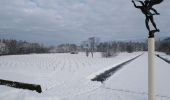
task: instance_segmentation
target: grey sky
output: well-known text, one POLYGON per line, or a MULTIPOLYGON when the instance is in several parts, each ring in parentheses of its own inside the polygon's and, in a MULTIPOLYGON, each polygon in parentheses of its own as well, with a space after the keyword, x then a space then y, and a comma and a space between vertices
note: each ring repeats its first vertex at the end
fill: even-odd
MULTIPOLYGON (((146 39, 147 35, 147 31, 145 27, 144 20, 144 16, 139 10, 134 8, 130 0, 0 0, 0 38, 12 38, 22 40, 26 40, 35 42, 39 42, 51 45, 51 44, 66 43, 68 42, 77 43, 86 39, 91 36, 95 36, 101 38, 101 40, 142 40, 146 39)), ((164 0, 164 2, 159 5, 154 6, 158 11, 161 15, 155 17, 156 22, 161 31, 157 37, 163 37, 170 36, 170 12, 169 14, 170 8, 170 0, 164 0)))

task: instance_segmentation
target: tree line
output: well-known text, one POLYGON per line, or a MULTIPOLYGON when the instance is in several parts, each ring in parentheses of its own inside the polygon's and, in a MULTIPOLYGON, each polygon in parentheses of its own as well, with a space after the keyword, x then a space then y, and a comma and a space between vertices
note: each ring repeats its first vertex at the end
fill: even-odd
POLYGON ((81 46, 83 51, 86 52, 86 56, 90 56, 88 55, 91 54, 93 58, 93 53, 96 52, 101 52, 102 56, 105 57, 110 57, 115 55, 119 52, 127 52, 131 53, 137 51, 145 51, 147 50, 146 43, 142 42, 135 42, 129 41, 131 42, 112 41, 102 42, 98 41, 101 39, 94 37, 90 37, 92 38, 89 38, 85 41, 83 41, 81 46))
MULTIPOLYGON (((111 41, 101 42, 99 38, 93 37, 91 37, 86 40, 81 42, 81 44, 80 45, 72 44, 66 43, 68 44, 61 44, 57 46, 47 47, 43 46, 42 44, 36 43, 30 43, 26 41, 20 41, 12 39, 0 39, 0 55, 4 54, 8 55, 19 54, 40 53, 69 53, 76 54, 79 52, 85 52, 85 53, 87 57, 90 55, 93 57, 94 56, 94 52, 101 52, 102 56, 105 57, 110 57, 115 55, 119 52, 128 52, 130 53, 138 51, 147 51, 147 41, 145 42, 139 42, 127 41, 129 42, 121 41, 111 41)), ((170 37, 164 39, 156 41, 156 51, 163 52, 170 55, 170 37)))
MULTIPOLYGON (((89 38, 85 41, 82 42, 81 47, 84 52, 86 52, 86 56, 90 56, 88 55, 91 54, 93 58, 93 53, 96 52, 101 52, 103 57, 110 57, 115 55, 119 52, 126 52, 130 53, 140 51, 147 51, 148 47, 147 49, 147 41, 143 42, 139 42, 127 41, 129 42, 121 41, 110 41, 102 42, 98 41, 101 39, 95 37, 91 37, 89 38)), ((170 37, 168 37, 161 40, 157 41, 156 42, 156 51, 161 52, 163 52, 169 55, 170 55, 170 37)))
POLYGON ((24 41, 19 41, 11 39, 0 39, 0 54, 11 55, 18 54, 22 54, 37 53, 46 53, 48 52, 48 48, 45 47, 41 44, 35 43, 31 43, 24 41))

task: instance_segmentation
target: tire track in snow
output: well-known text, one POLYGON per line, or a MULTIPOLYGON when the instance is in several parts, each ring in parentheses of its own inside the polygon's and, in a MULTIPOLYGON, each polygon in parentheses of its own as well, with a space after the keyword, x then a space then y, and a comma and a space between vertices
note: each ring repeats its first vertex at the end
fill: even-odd
POLYGON ((97 76, 91 79, 93 81, 98 81, 102 83, 105 81, 111 76, 119 70, 125 65, 131 62, 136 59, 142 55, 144 54, 142 52, 142 54, 137 56, 133 58, 118 65, 116 65, 116 66, 104 71, 104 72, 98 75, 95 75, 97 76))

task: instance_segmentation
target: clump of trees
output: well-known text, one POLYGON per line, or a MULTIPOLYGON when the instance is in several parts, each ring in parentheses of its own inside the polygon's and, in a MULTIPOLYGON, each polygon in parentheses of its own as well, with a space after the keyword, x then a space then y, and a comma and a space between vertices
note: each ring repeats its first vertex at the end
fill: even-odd
POLYGON ((1 51, 1 55, 4 54, 9 55, 18 54, 22 54, 37 53, 44 53, 48 52, 48 48, 44 47, 44 46, 37 43, 31 43, 24 41, 19 41, 11 39, 5 39, 1 40, 0 38, 1 47, 0 45, 2 51, 2 47, 3 48, 5 48, 5 51, 4 49, 3 54, 1 51), (3 47, 2 46, 3 43, 4 46, 3 47))
POLYGON ((75 44, 59 44, 61 45, 51 47, 49 50, 50 53, 70 53, 74 54, 78 53, 79 49, 79 48, 80 47, 75 44))
POLYGON ((146 44, 142 42, 120 42, 112 41, 110 42, 104 42, 100 43, 97 47, 97 51, 100 52, 102 52, 102 56, 105 57, 110 57, 115 56, 118 54, 116 53, 122 52, 126 52, 131 53, 137 51, 144 51, 148 48, 146 48, 146 44))
POLYGON ((100 43, 97 47, 97 51, 101 52, 102 56, 103 57, 107 57, 116 56, 118 51, 117 46, 118 45, 115 45, 111 42, 102 42, 104 43, 100 43))
POLYGON ((162 40, 156 42, 157 44, 157 51, 163 52, 169 55, 170 55, 170 37, 166 38, 162 40))

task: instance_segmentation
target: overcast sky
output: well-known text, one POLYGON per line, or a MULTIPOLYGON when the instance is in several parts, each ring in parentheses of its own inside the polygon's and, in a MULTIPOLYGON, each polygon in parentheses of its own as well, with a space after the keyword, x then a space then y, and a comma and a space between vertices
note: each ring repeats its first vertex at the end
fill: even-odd
MULTIPOLYGON (((62 43, 69 43, 67 42, 75 43, 79 43, 89 37, 93 36, 98 37, 102 40, 145 40, 147 37, 147 31, 144 22, 145 17, 137 8, 136 10, 130 0, 0 0, 0 38, 11 38, 20 40, 24 40, 42 43, 49 45, 52 45, 62 43)), ((163 37, 170 36, 170 0, 164 0, 164 2, 159 5, 153 6, 160 12, 160 16, 155 16, 155 20, 157 24, 161 31, 157 37, 163 37)))

